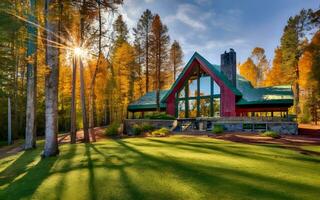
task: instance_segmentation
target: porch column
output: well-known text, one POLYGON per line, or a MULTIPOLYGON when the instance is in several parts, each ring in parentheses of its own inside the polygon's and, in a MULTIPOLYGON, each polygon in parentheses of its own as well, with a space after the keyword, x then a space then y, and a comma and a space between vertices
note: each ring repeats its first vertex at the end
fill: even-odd
POLYGON ((200 117, 200 68, 198 65, 197 72, 197 117, 200 117))
POLYGON ((214 99, 213 97, 214 93, 214 83, 212 77, 210 77, 210 116, 213 117, 214 115, 214 101, 213 103, 214 99))

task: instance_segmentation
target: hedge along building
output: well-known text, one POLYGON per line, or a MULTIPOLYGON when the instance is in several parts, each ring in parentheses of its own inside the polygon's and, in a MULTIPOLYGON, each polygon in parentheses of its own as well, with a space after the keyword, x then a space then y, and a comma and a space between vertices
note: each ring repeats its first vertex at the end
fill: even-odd
MULTIPOLYGON (((236 52, 232 49, 221 55, 221 66, 212 64, 199 54, 195 52, 177 79, 169 90, 160 91, 160 110, 179 118, 212 117, 249 116, 288 116, 288 108, 293 105, 293 94, 291 86, 287 85, 268 87, 254 88, 249 81, 237 74, 236 67, 236 52)), ((156 91, 148 93, 128 106, 128 112, 133 112, 133 119, 135 112, 156 111, 156 91)))

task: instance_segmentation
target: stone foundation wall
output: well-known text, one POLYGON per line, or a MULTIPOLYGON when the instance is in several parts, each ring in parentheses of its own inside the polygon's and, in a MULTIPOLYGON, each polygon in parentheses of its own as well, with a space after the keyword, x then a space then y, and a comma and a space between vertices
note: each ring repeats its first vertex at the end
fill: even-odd
MULTIPOLYGON (((136 124, 140 125, 146 123, 152 125, 155 129, 159 129, 164 127, 170 130, 181 133, 185 132, 200 131, 206 132, 207 131, 211 131, 214 125, 223 125, 225 132, 263 132, 267 130, 274 131, 283 134, 298 135, 298 124, 295 122, 284 122, 274 121, 276 122, 268 121, 242 121, 212 120, 214 121, 199 119, 201 120, 191 119, 192 125, 188 128, 182 132, 181 124, 182 125, 181 120, 159 120, 137 119, 125 119, 123 129, 124 134, 133 135, 132 127, 136 124)), ((188 119, 184 119, 184 122, 189 120, 188 119)))
POLYGON ((123 125, 124 131, 123 129, 124 134, 133 135, 132 127, 136 124, 140 125, 146 123, 152 125, 155 129, 159 129, 164 127, 169 129, 170 130, 173 128, 176 120, 158 120, 140 119, 125 119, 124 122, 124 127, 123 125))
POLYGON ((194 130, 205 131, 210 131, 213 129, 214 125, 222 125, 225 131, 228 132, 263 132, 268 130, 278 132, 276 133, 284 134, 297 135, 298 133, 298 125, 296 122, 292 122, 286 121, 288 122, 272 121, 268 121, 254 120, 248 121, 218 120, 206 120, 200 119, 193 122, 194 123, 193 127, 197 127, 192 129, 194 130))

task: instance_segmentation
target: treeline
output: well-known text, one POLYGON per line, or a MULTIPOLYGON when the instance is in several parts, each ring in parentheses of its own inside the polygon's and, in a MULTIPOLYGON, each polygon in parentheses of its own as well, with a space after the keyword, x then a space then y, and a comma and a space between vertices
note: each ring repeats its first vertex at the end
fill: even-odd
POLYGON ((159 15, 153 13, 149 10, 144 11, 131 34, 123 18, 117 11, 119 6, 123 4, 122 0, 103 0, 99 1, 71 0, 21 1, 5 0, 0 2, 0 61, 1 65, 0 72, 0 140, 7 139, 8 117, 8 98, 11 98, 12 128, 13 138, 26 137, 27 148, 33 148, 35 144, 35 134, 42 135, 54 132, 72 132, 74 142, 74 130, 84 128, 85 140, 89 141, 89 131, 91 127, 106 125, 123 119, 127 114, 127 105, 148 92, 161 90, 169 87, 181 69, 183 53, 179 42, 173 40, 171 44, 167 26, 163 24, 159 15), (82 46, 81 61, 74 54, 74 48, 82 46), (46 126, 50 123, 51 127, 46 126))
POLYGON ((290 112, 297 115, 299 122, 308 123, 312 121, 316 124, 320 117, 320 10, 316 11, 302 9, 299 14, 288 19, 287 24, 284 28, 282 36, 280 40, 280 44, 275 50, 275 55, 271 64, 266 57, 264 49, 260 47, 254 48, 250 57, 243 63, 239 65, 240 74, 247 78, 253 86, 264 87, 264 86, 287 85, 292 85, 294 93, 294 105, 290 112))

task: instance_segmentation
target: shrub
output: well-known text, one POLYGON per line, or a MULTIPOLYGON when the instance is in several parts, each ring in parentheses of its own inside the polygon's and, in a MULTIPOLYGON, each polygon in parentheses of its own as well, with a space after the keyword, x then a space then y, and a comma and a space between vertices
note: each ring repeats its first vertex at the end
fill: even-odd
POLYGON ((148 123, 144 123, 140 124, 141 125, 137 124, 133 125, 133 126, 132 130, 134 135, 140 135, 147 132, 154 130, 154 127, 148 123))
POLYGON ((280 134, 274 131, 267 131, 265 132, 260 134, 260 135, 265 137, 280 138, 281 137, 280 134))
POLYGON ((133 126, 132 130, 134 135, 141 135, 142 131, 143 133, 141 126, 137 124, 133 125, 133 126))
POLYGON ((140 127, 141 127, 142 132, 146 132, 154 130, 154 128, 151 124, 147 123, 142 123, 140 127))
POLYGON ((105 135, 110 136, 115 136, 119 134, 119 130, 118 130, 120 126, 121 125, 117 122, 115 122, 111 124, 105 129, 105 135))
POLYGON ((164 113, 154 113, 150 115, 146 115, 145 118, 148 119, 157 119, 168 120, 172 120, 176 119, 175 117, 164 113))
POLYGON ((220 134, 224 132, 224 128, 223 125, 214 125, 212 132, 215 134, 220 134))
POLYGON ((160 129, 159 129, 155 131, 151 132, 151 136, 160 137, 164 137, 168 135, 169 135, 170 131, 166 128, 162 128, 160 129))

